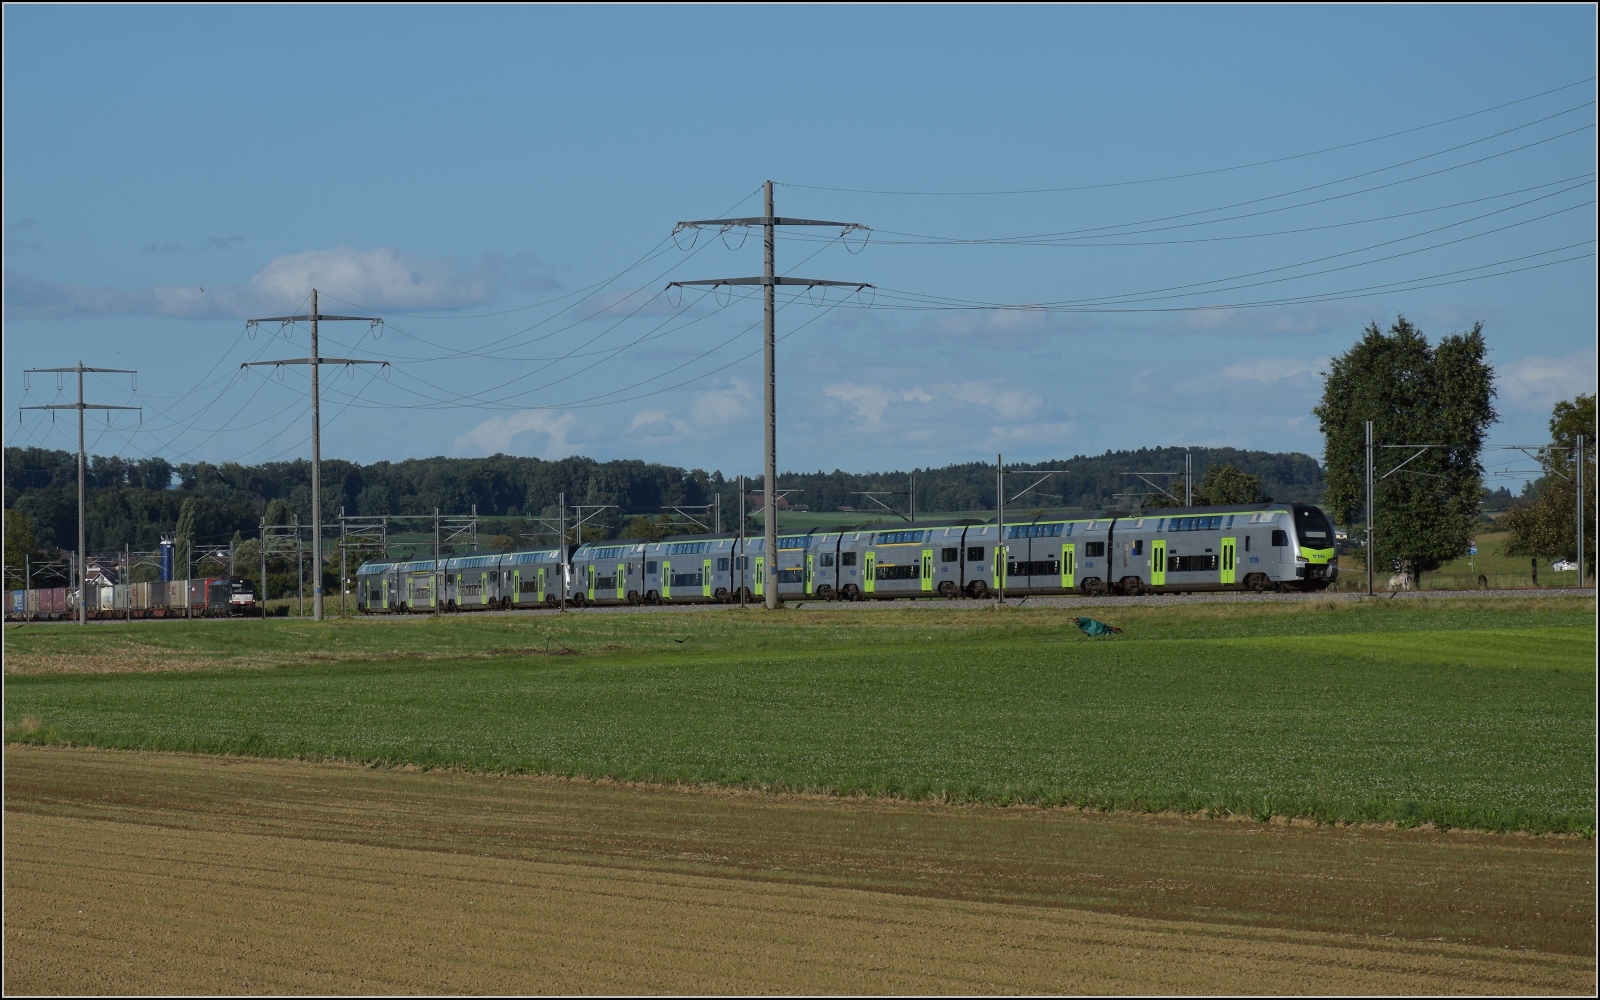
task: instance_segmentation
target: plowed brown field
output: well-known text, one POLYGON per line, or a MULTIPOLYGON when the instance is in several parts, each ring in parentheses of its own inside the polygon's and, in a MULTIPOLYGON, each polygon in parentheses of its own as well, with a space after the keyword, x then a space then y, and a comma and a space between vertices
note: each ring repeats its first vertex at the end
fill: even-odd
POLYGON ((1594 844, 1573 839, 1294 827, 1189 819, 783 797, 452 774, 370 770, 346 765, 14 747, 5 749, 5 989, 10 992, 1077 992, 1594 993, 1594 844))

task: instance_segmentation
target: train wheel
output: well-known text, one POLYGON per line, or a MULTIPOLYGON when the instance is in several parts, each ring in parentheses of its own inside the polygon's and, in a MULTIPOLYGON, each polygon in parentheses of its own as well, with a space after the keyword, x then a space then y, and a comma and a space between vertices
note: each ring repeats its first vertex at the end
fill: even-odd
POLYGON ((836 597, 833 587, 825 584, 817 588, 815 595, 818 599, 825 601, 834 601, 836 597))
POLYGON ((644 604, 651 606, 655 606, 660 604, 661 600, 659 592, 650 589, 644 596, 644 604))
POLYGON ((642 603, 643 599, 641 594, 636 590, 629 590, 627 593, 627 600, 630 605, 638 605, 642 603))
POLYGON ((1084 580, 1080 588, 1085 595, 1090 596, 1100 596, 1104 594, 1106 589, 1105 586, 1100 579, 1092 577, 1084 580))
POLYGON ((958 596, 959 590, 957 584, 953 581, 946 580, 940 583, 938 589, 939 594, 948 599, 953 599, 958 596))
POLYGON ((967 588, 968 595, 972 598, 977 599, 982 599, 987 597, 989 592, 988 584, 982 580, 976 580, 969 584, 967 588))
POLYGON ((1245 581, 1245 586, 1250 590, 1259 593, 1267 590, 1267 579, 1265 575, 1257 573, 1258 574, 1250 574, 1245 581))
POLYGON ((726 588, 717 588, 713 596, 716 603, 724 604, 729 603, 731 596, 730 591, 726 588))
POLYGON ((1141 578, 1134 576, 1122 578, 1119 584, 1122 593, 1128 596, 1140 596, 1143 592, 1143 584, 1141 578))

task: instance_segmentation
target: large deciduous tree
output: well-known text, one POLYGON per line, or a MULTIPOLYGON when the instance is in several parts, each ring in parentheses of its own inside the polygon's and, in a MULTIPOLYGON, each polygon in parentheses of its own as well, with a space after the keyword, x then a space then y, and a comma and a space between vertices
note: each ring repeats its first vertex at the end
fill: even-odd
POLYGON ((1538 455, 1545 472, 1506 513, 1500 522, 1509 532, 1505 550, 1507 555, 1523 555, 1542 558, 1576 559, 1576 491, 1574 454, 1579 434, 1584 436, 1585 533, 1584 546, 1586 575, 1594 572, 1595 551, 1596 400, 1594 395, 1578 395, 1574 400, 1556 403, 1550 423, 1552 446, 1538 455))
POLYGON ((1420 329, 1400 315, 1387 332, 1371 322, 1351 350, 1331 361, 1321 403, 1314 409, 1324 435, 1325 505, 1344 523, 1353 524, 1365 516, 1365 421, 1373 420, 1375 445, 1435 445, 1387 476, 1414 452, 1380 447, 1375 451, 1375 552, 1368 554, 1377 569, 1391 566, 1411 572, 1415 580, 1467 552, 1478 516, 1482 489, 1481 449, 1488 428, 1495 420, 1493 371, 1487 362, 1481 322, 1467 332, 1445 336, 1433 347, 1420 329))

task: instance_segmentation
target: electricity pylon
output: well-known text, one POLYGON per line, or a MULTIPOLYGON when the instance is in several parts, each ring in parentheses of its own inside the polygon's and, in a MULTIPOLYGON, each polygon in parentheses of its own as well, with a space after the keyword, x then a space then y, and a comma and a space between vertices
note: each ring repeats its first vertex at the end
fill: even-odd
POLYGON ((312 425, 312 542, 315 583, 313 605, 313 619, 319 621, 323 619, 324 593, 322 582, 322 525, 320 501, 320 396, 319 369, 322 364, 377 364, 387 367, 388 363, 383 361, 325 357, 319 356, 318 321, 367 321, 374 325, 382 324, 382 318, 318 314, 318 291, 312 288, 310 298, 310 312, 304 315, 271 317, 247 320, 247 327, 266 322, 288 323, 308 320, 310 324, 310 357, 245 363, 240 367, 306 364, 310 366, 310 386, 312 425))
POLYGON ((26 373, 58 373, 75 372, 77 376, 78 399, 76 403, 21 407, 24 409, 53 410, 72 409, 78 412, 78 532, 77 576, 78 592, 78 623, 86 625, 86 555, 85 451, 84 411, 88 409, 108 410, 140 410, 140 407, 84 403, 84 373, 124 373, 136 375, 136 371, 85 367, 80 361, 75 367, 31 369, 26 373))
POLYGON ((840 227, 843 234, 867 227, 860 224, 778 217, 774 214, 773 181, 764 183, 764 216, 754 217, 679 222, 674 232, 687 228, 715 227, 724 230, 739 226, 761 226, 764 230, 764 275, 758 276, 670 282, 668 287, 738 285, 762 285, 764 292, 764 390, 765 414, 764 483, 764 527, 766 568, 765 603, 770 610, 779 607, 776 507, 775 328, 775 286, 783 285, 852 287, 858 290, 875 287, 867 283, 778 276, 775 272, 775 226, 817 226, 840 227))

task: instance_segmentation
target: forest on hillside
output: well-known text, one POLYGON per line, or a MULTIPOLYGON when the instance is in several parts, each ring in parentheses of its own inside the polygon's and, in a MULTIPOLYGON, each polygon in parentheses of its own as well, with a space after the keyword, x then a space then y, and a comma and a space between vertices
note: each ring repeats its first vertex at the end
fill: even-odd
MULTIPOLYGON (((582 456, 553 460, 497 455, 485 458, 425 458, 363 465, 336 459, 323 461, 323 518, 335 525, 340 512, 362 516, 456 514, 533 519, 554 514, 561 493, 568 504, 613 505, 584 530, 589 539, 616 534, 636 515, 654 515, 669 507, 709 505, 720 494, 725 524, 733 523, 738 506, 738 481, 721 473, 631 460, 600 462, 582 456)), ((87 467, 89 550, 151 549, 180 526, 198 545, 254 538, 264 515, 273 523, 310 522, 310 465, 304 460, 247 465, 94 456, 87 467)), ((779 474, 778 488, 795 491, 787 502, 818 512, 877 509, 859 493, 873 491, 902 495, 881 498, 904 511, 908 484, 915 489, 918 513, 989 511, 995 507, 995 472, 993 464, 967 463, 938 468, 875 473, 823 472, 779 474)), ((4 507, 24 517, 39 551, 76 546, 76 454, 36 448, 5 448, 4 507)), ((1136 505, 1138 501, 1114 496, 1143 488, 1125 473, 1182 471, 1185 448, 1153 448, 1031 463, 1034 467, 1065 469, 1016 506, 1095 508, 1136 505)), ((1190 449, 1197 482, 1209 466, 1227 464, 1261 478, 1263 491, 1279 500, 1316 502, 1321 496, 1322 472, 1316 460, 1304 454, 1220 449, 1190 449)), ((847 523, 863 515, 845 512, 839 519, 847 523)), ((750 491, 760 490, 760 479, 749 480, 750 491)))

